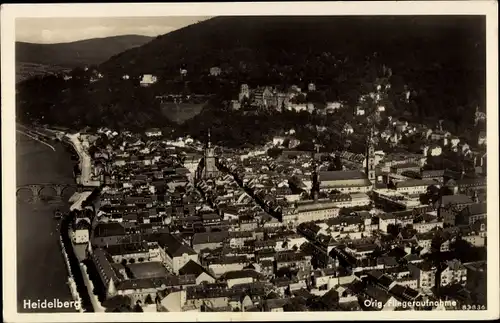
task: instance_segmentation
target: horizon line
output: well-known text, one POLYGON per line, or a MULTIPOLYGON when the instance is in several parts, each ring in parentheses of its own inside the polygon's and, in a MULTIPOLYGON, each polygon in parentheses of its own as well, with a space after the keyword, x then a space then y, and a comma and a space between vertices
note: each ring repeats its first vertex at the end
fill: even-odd
POLYGON ((166 35, 164 34, 160 34, 156 36, 145 35, 139 34, 118 34, 116 35, 105 36, 86 38, 78 39, 73 41, 53 42, 36 42, 20 40, 17 40, 14 42, 19 43, 31 44, 40 45, 50 45, 69 44, 93 40, 102 39, 112 38, 123 37, 128 37, 135 36, 144 37, 148 38, 153 39, 159 36, 166 35))

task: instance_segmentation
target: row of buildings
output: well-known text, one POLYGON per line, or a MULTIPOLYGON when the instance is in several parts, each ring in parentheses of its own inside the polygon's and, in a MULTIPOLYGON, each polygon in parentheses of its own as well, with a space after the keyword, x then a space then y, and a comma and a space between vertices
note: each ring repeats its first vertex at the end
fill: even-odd
POLYGON ((454 300, 461 304, 471 304, 484 298, 485 261, 480 257, 487 244, 486 225, 485 178, 474 173, 424 169, 425 156, 406 153, 385 154, 374 149, 377 135, 373 130, 368 137, 364 154, 283 151, 280 157, 270 158, 262 148, 227 152, 212 146, 209 134, 205 145, 201 146, 193 140, 167 141, 153 128, 142 139, 132 134, 98 134, 107 138, 107 145, 96 147, 93 155, 94 169, 99 169, 104 183, 98 207, 89 227, 80 226, 78 230, 88 230, 88 240, 82 235, 78 242, 88 244, 88 256, 95 266, 103 299, 111 299, 119 295, 127 296, 131 303, 153 311, 234 311, 335 310, 363 309, 363 299, 370 299, 386 310, 396 310, 391 300, 454 300), (442 262, 431 262, 435 253, 443 253, 442 262), (341 161, 342 169, 333 171, 335 158, 341 161))

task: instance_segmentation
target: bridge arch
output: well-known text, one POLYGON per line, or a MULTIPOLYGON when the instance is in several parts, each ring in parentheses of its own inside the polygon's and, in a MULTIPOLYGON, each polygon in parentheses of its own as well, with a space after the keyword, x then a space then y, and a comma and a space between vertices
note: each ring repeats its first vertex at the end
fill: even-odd
POLYGON ((78 189, 77 185, 69 184, 62 186, 60 194, 61 194, 61 197, 65 196, 65 194, 71 194, 71 195, 78 191, 78 189))
POLYGON ((65 184, 45 183, 40 184, 31 184, 18 186, 16 190, 16 197, 19 198, 21 197, 21 193, 28 191, 30 192, 30 197, 34 200, 39 200, 43 196, 50 196, 58 198, 63 197, 65 193, 69 192, 71 190, 77 191, 79 187, 75 184, 65 184), (51 194, 46 194, 50 192, 51 194))
POLYGON ((56 187, 57 186, 51 185, 45 185, 41 186, 38 192, 38 197, 47 196, 47 195, 48 192, 53 194, 49 195, 48 196, 57 196, 58 194, 56 187))
POLYGON ((16 189, 16 198, 19 199, 28 200, 33 198, 33 192, 31 188, 27 186, 21 186, 16 189))

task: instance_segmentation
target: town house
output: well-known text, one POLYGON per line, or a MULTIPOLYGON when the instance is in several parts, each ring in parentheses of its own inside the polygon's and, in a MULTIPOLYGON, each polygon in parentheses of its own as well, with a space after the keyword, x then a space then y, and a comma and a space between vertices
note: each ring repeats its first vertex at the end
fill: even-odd
POLYGON ((191 260, 183 266, 179 271, 179 275, 192 275, 194 276, 196 281, 196 285, 199 285, 203 283, 207 283, 210 284, 215 283, 215 277, 206 269, 198 263, 191 260))
POLYGON ((230 288, 233 286, 243 284, 247 284, 255 282, 264 280, 264 276, 256 271, 251 269, 243 269, 241 270, 225 272, 221 277, 220 275, 219 280, 227 282, 227 286, 230 288))
POLYGON ((157 242, 160 247, 160 254, 162 261, 166 267, 170 270, 175 274, 178 274, 180 269, 191 260, 195 262, 199 263, 198 254, 192 249, 188 246, 182 243, 176 238, 172 235, 168 233, 158 233, 146 236, 146 241, 157 242))
POLYGON ((451 285, 454 284, 458 284, 465 285, 467 280, 467 270, 465 266, 458 260, 454 259, 446 262, 446 267, 441 273, 441 286, 451 285))
POLYGON ((336 203, 329 200, 325 201, 302 201, 294 203, 293 205, 283 209, 282 214, 282 221, 289 225, 296 226, 300 224, 305 222, 318 221, 323 221, 332 218, 337 217, 340 209, 336 205, 336 203))
POLYGON ((209 270, 216 276, 214 277, 219 277, 226 273, 226 272, 235 271, 241 270, 247 266, 250 262, 246 256, 225 256, 212 259, 207 263, 209 270))
POLYGON ((283 252, 279 252, 275 254, 276 270, 278 271, 283 268, 288 268, 292 270, 307 271, 311 270, 311 261, 312 257, 300 252, 292 252, 287 251, 283 252))
POLYGON ((416 162, 412 162, 410 163, 405 163, 392 165, 390 168, 390 172, 393 173, 400 175, 406 172, 411 172, 420 173, 421 166, 417 163, 416 162))
POLYGON ((444 224, 442 220, 441 220, 436 216, 428 213, 423 215, 423 217, 418 220, 415 220, 415 221, 412 225, 415 230, 419 233, 423 233, 431 231, 437 228, 443 228, 444 224))
POLYGON ((207 232, 195 233, 192 240, 192 246, 195 251, 199 253, 203 250, 208 249, 213 250, 221 247, 224 243, 229 237, 229 231, 223 231, 221 232, 207 232))
POLYGON ((227 284, 223 283, 217 283, 213 284, 207 284, 200 286, 196 286, 188 287, 186 291, 186 301, 185 305, 192 306, 196 308, 201 308, 203 305, 211 309, 223 308, 228 306, 229 300, 234 294, 234 291, 228 288, 227 284))
POLYGON ((147 243, 123 243, 109 246, 105 249, 115 263, 119 263, 124 260, 130 262, 138 262, 149 261, 149 249, 147 243))
POLYGON ((430 263, 425 261, 420 263, 409 263, 408 268, 410 271, 412 276, 418 280, 418 288, 425 290, 429 290, 435 286, 435 277, 437 269, 430 263))
POLYGON ((395 184, 397 192, 411 195, 418 194, 422 194, 427 192, 427 188, 432 185, 434 185, 437 183, 433 180, 420 180, 416 179, 414 180, 409 180, 398 182, 395 184))
POLYGON ((487 218, 486 217, 487 210, 486 203, 475 203, 473 204, 468 205, 463 209, 461 210, 456 220, 457 224, 472 224, 479 220, 487 218))

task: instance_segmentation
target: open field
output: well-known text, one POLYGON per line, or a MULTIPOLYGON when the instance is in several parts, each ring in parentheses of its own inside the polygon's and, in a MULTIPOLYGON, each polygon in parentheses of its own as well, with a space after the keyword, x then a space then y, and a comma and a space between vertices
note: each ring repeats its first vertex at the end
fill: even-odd
POLYGON ((206 103, 178 103, 169 102, 161 104, 162 112, 167 118, 179 124, 181 124, 199 114, 202 110, 205 104, 206 103))
POLYGON ((54 66, 34 63, 21 62, 16 64, 16 83, 20 82, 24 80, 37 75, 41 75, 53 73, 57 73, 67 71, 71 69, 58 66, 54 66))
POLYGON ((127 265, 134 275, 135 278, 147 278, 167 276, 169 274, 165 267, 159 262, 146 262, 142 263, 136 263, 127 265))

